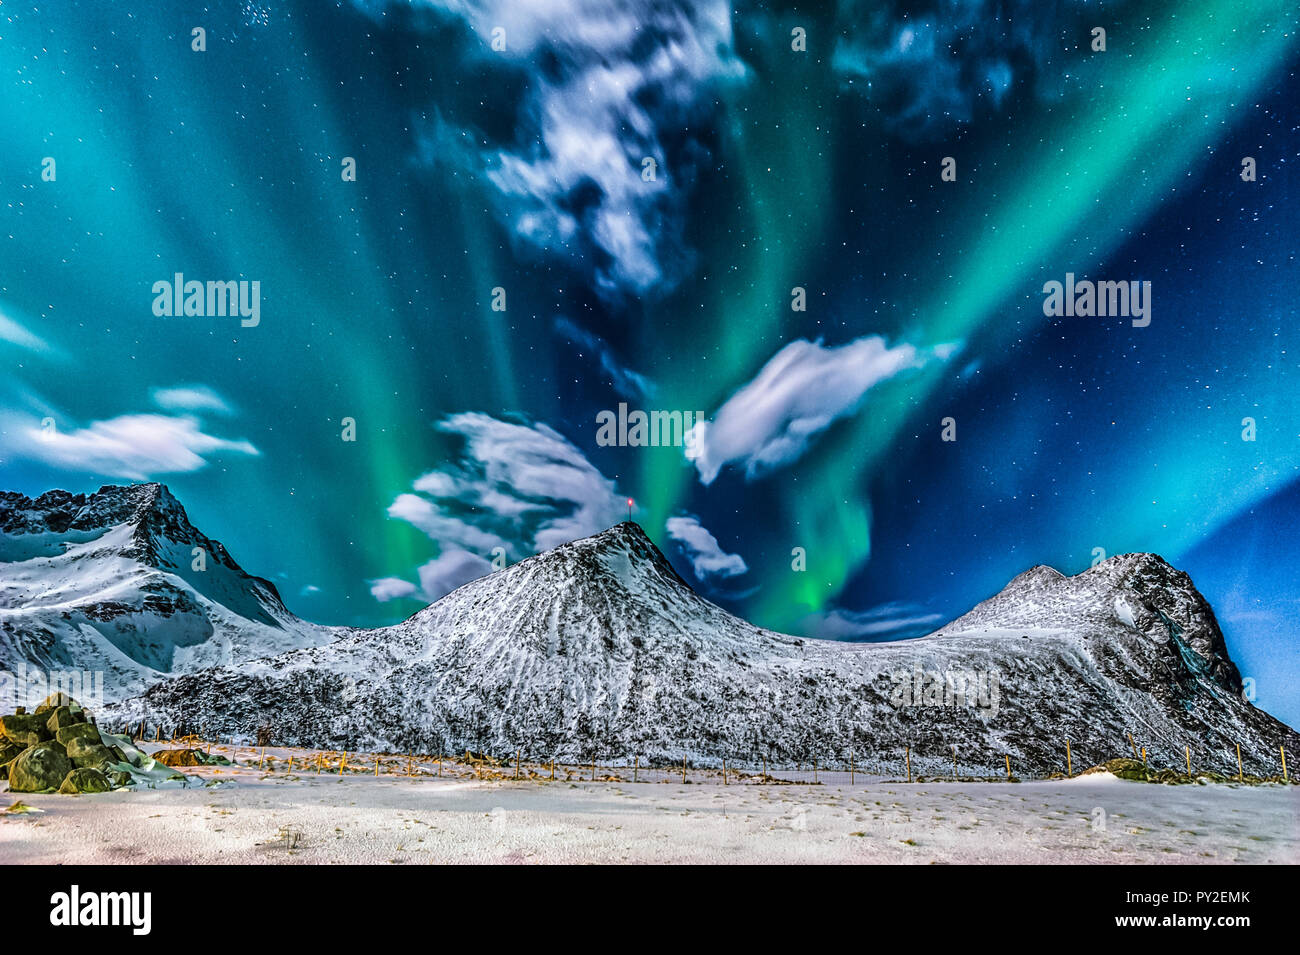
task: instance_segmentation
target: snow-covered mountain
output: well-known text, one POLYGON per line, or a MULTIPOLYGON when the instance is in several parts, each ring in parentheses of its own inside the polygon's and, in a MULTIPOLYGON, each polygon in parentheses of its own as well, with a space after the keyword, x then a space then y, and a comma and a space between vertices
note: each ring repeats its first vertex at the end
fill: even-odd
POLYGON ((847 644, 797 638, 756 628, 705 600, 688 587, 637 524, 625 523, 468 583, 395 627, 347 633, 335 642, 170 680, 113 709, 112 718, 177 724, 209 734, 250 736, 266 725, 277 743, 356 749, 510 753, 519 748, 532 759, 632 758, 715 762, 846 760, 851 748, 859 765, 897 772, 904 747, 910 747, 917 771, 950 771, 954 745, 963 771, 1000 772, 1007 753, 1020 773, 1064 770, 1067 736, 1078 768, 1129 752, 1128 733, 1160 763, 1182 765, 1186 744, 1198 766, 1235 771, 1237 742, 1248 770, 1275 772, 1278 745, 1300 752, 1300 735, 1246 702, 1211 609, 1185 576, 1154 555, 1121 555, 1071 579, 1045 567, 1027 571, 994 597, 929 637, 890 644, 847 644))
POLYGON ((148 686, 171 675, 262 657, 332 639, 338 631, 301 621, 285 607, 273 583, 244 573, 220 542, 208 538, 191 525, 180 502, 161 484, 106 486, 87 496, 54 489, 34 499, 12 492, 0 492, 0 668, 16 673, 20 664, 46 671, 103 671, 106 700, 139 694, 148 686))

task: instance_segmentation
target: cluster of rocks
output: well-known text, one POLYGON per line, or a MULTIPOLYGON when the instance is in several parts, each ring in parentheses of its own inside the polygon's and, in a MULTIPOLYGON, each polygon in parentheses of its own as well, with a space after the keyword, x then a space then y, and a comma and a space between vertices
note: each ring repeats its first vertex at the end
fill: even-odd
MULTIPOLYGON (((70 697, 60 692, 49 697, 30 714, 21 706, 13 714, 0 716, 0 779, 8 779, 10 792, 100 793, 132 785, 140 774, 156 776, 154 761, 131 744, 127 737, 101 732, 90 713, 70 697)), ((182 774, 167 770, 171 774, 183 778, 182 774)))

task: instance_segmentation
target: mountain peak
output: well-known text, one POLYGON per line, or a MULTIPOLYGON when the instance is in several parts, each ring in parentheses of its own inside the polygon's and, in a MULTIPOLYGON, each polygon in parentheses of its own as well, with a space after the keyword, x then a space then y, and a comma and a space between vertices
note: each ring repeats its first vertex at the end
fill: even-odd
POLYGON ((284 605, 271 581, 246 574, 220 542, 207 537, 191 523, 183 506, 164 484, 152 482, 128 485, 104 485, 90 495, 55 489, 31 498, 16 492, 0 492, 0 668, 10 668, 18 661, 104 671, 114 693, 137 690, 170 673, 263 656, 294 647, 322 642, 330 631, 298 620, 284 605))
POLYGON ((631 567, 648 565, 677 583, 689 589, 690 585, 680 576, 662 551, 658 548, 640 525, 634 521, 628 520, 614 525, 604 531, 590 537, 576 540, 565 546, 580 551, 589 550, 607 557, 614 557, 620 560, 626 559, 631 567))
POLYGON ((1155 553, 1138 552, 1114 555, 1070 578, 1043 564, 1017 575, 1004 589, 939 631, 949 633, 978 630, 1014 630, 1063 631, 1086 621, 1098 633, 1137 631, 1156 643, 1170 641, 1192 652, 1188 660, 1222 687, 1239 693, 1242 677, 1228 655, 1226 644, 1212 609, 1186 573, 1179 570, 1155 553))

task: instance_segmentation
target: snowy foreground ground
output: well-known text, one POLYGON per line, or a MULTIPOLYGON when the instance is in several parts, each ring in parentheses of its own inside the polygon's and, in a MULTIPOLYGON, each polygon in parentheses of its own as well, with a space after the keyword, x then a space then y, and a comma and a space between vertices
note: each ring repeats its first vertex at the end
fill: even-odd
MULTIPOLYGON (((1162 786, 1095 775, 1066 781, 910 783, 858 774, 852 786, 838 773, 815 785, 761 785, 752 778, 693 770, 685 786, 677 774, 640 772, 641 782, 607 781, 604 768, 592 783, 589 768, 560 769, 552 782, 548 767, 533 767, 535 780, 479 779, 466 766, 419 764, 410 778, 405 760, 387 760, 376 777, 359 759, 346 773, 287 770, 272 759, 260 769, 256 753, 242 750, 253 766, 186 768, 197 778, 190 787, 75 796, 23 795, 20 801, 44 812, 0 813, 0 863, 455 863, 704 862, 727 863, 1079 863, 1300 863, 1300 789, 1275 785, 1162 786)), ((6 794, 0 809, 20 798, 6 794)))

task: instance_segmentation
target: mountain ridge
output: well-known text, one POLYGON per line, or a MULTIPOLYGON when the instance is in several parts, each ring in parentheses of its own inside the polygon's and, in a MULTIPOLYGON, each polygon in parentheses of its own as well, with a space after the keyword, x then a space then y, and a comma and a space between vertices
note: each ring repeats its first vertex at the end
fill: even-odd
MULTIPOLYGON (((1002 590, 928 636, 895 643, 855 644, 807 639, 762 629, 713 604, 692 589, 638 524, 624 522, 473 580, 393 626, 373 629, 317 628, 289 646, 253 642, 225 655, 170 648, 185 657, 183 672, 155 668, 129 698, 106 707, 105 718, 252 739, 266 726, 278 743, 340 749, 515 752, 541 759, 632 758, 697 762, 838 759, 852 749, 860 766, 890 767, 907 747, 918 771, 948 771, 955 745, 965 769, 1000 773, 1002 753, 1012 756, 1019 772, 1061 770, 1067 736, 1078 761, 1100 762, 1126 750, 1130 732, 1158 759, 1179 763, 1188 745, 1196 760, 1234 766, 1238 743, 1247 769, 1270 769, 1279 744, 1300 750, 1300 735, 1247 702, 1212 610, 1188 577, 1155 554, 1117 555, 1072 578, 1041 565, 1019 574, 1002 590)), ((129 567, 135 597, 147 602, 162 585, 184 590, 184 559, 202 537, 164 486, 107 495, 42 497, 54 521, 12 512, 15 495, 0 495, 0 530, 29 529, 0 542, 32 537, 63 552, 0 568, 0 652, 11 653, 14 569, 38 560, 87 560, 80 568, 129 567)), ((197 613, 237 637, 264 625, 226 610, 190 587, 197 613)), ((259 578, 220 573, 221 559, 197 583, 238 589, 259 578)), ((109 601, 109 620, 129 631, 148 607, 118 608, 109 601)), ((81 602, 78 633, 95 626, 94 605, 81 602)))
POLYGON ((192 524, 181 502, 162 484, 106 485, 87 495, 52 489, 34 498, 15 492, 0 492, 0 664, 13 671, 19 663, 49 671, 103 671, 108 699, 134 694, 175 673, 253 658, 332 638, 337 630, 304 622, 289 611, 272 581, 245 573, 221 542, 208 537, 192 524))
POLYGON ((536 758, 588 759, 593 755, 700 761, 827 758, 853 750, 864 767, 911 748, 918 765, 951 766, 951 745, 960 748, 962 765, 1000 772, 1002 753, 1010 753, 1022 770, 1063 768, 1064 739, 1069 736, 1077 759, 1100 761, 1126 751, 1130 731, 1158 758, 1181 761, 1184 745, 1226 767, 1239 741, 1247 766, 1268 767, 1278 745, 1300 746, 1296 733, 1247 702, 1212 612, 1189 578, 1156 555, 1120 555, 1071 578, 1047 568, 1030 568, 997 594, 928 636, 891 644, 850 644, 807 639, 764 630, 710 603, 692 589, 638 525, 625 522, 471 581, 392 627, 345 631, 335 642, 169 680, 112 709, 115 715, 249 738, 266 725, 279 742, 332 748, 525 753, 536 758), (896 702, 915 671, 929 681, 991 680, 999 696, 988 706, 896 702))

